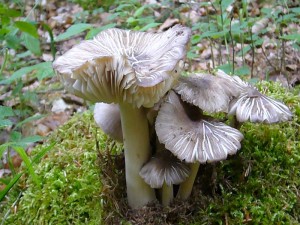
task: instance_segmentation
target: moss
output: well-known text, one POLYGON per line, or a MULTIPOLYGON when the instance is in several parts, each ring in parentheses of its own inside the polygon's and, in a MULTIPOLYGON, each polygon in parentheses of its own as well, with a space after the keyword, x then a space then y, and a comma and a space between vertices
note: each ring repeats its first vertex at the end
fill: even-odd
MULTIPOLYGON (((96 135, 100 144, 99 149, 103 153, 108 139, 93 125, 91 113, 88 112, 81 115, 79 114, 57 131, 50 136, 49 143, 55 142, 57 143, 45 159, 35 167, 36 173, 40 176, 42 183, 42 187, 40 190, 29 178, 26 184, 27 187, 18 205, 17 214, 11 214, 5 224, 100 224, 106 214, 104 205, 107 199, 103 197, 104 188, 107 193, 110 188, 104 181, 102 168, 99 165, 99 155, 95 138, 96 135)), ((33 154, 39 152, 43 146, 40 146, 35 149, 33 154)), ((113 147, 112 151, 116 152, 120 151, 118 147, 113 147)), ((102 162, 107 164, 107 160, 102 157, 102 162)))
MULTIPOLYGON (((202 188, 202 197, 208 198, 207 203, 207 207, 198 213, 195 224, 240 224, 244 223, 253 224, 300 224, 300 198, 299 194, 300 182, 300 144, 299 140, 300 134, 300 102, 299 89, 289 92, 276 83, 263 82, 258 85, 262 92, 277 99, 283 100, 292 110, 295 116, 292 121, 285 123, 270 125, 245 123, 240 130, 244 135, 244 139, 242 143, 242 149, 234 156, 225 161, 218 163, 212 170, 211 175, 215 174, 213 184, 206 185, 210 187, 202 188)), ((200 167, 200 170, 209 171, 209 165, 200 167)), ((201 174, 197 182, 201 184, 201 174)))
MULTIPOLYGON (((245 123, 241 129, 245 137, 242 148, 237 155, 230 157, 225 161, 214 164, 202 165, 193 190, 193 195, 188 202, 176 202, 169 207, 163 209, 157 205, 137 211, 127 210, 124 189, 123 161, 121 147, 108 140, 100 131, 95 128, 91 113, 78 114, 50 137, 49 142, 57 141, 56 147, 34 168, 42 180, 42 188, 38 189, 29 177, 26 182, 23 195, 19 203, 15 215, 12 211, 5 224, 124 224, 128 221, 135 224, 249 224, 300 224, 300 202, 299 198, 300 178, 300 144, 299 140, 300 132, 300 105, 299 88, 288 91, 276 83, 263 82, 258 84, 259 88, 272 97, 282 100, 291 108, 295 116, 292 121, 286 123, 270 125, 245 123)), ((41 147, 37 147, 34 152, 38 152, 41 147)))

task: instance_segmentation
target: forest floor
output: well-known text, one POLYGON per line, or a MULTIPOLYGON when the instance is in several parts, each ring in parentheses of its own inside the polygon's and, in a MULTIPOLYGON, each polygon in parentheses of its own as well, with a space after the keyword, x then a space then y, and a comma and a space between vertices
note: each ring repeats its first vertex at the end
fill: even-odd
MULTIPOLYGON (((288 36, 287 38, 279 38, 285 35, 300 33, 300 21, 299 3, 295 1, 287 1, 287 5, 272 1, 252 1, 248 4, 246 21, 255 18, 251 25, 251 32, 240 40, 240 32, 237 38, 224 35, 226 27, 231 27, 240 17, 239 11, 242 6, 238 3, 229 4, 225 9, 219 8, 217 4, 208 4, 215 1, 196 1, 192 3, 185 1, 174 2, 153 0, 133 1, 128 5, 121 1, 109 6, 105 9, 93 10, 89 8, 89 1, 77 1, 80 5, 70 1, 60 1, 48 0, 36 5, 34 1, 26 1, 26 4, 9 3, 9 8, 22 9, 23 15, 20 19, 25 19, 36 22, 40 42, 41 54, 34 54, 26 49, 25 45, 17 49, 7 48, 8 62, 2 70, 3 79, 8 79, 16 70, 43 62, 52 62, 54 58, 64 53, 78 43, 86 38, 90 38, 99 27, 114 27, 140 30, 148 24, 154 24, 147 31, 164 31, 176 24, 180 23, 193 29, 193 34, 186 63, 186 73, 203 72, 209 73, 212 69, 219 68, 229 71, 235 70, 245 79, 255 83, 259 80, 279 81, 286 89, 291 89, 300 84, 300 40, 299 35, 292 39, 288 36), (87 24, 92 26, 88 29, 76 30, 72 33, 69 29, 76 24, 87 24), (211 34, 207 26, 215 23, 216 27, 225 29, 211 34), (43 29, 42 23, 49 25, 51 32, 43 29), (65 32, 67 38, 61 37, 65 32), (54 43, 55 55, 52 51, 53 47, 54 43), (151 4, 149 7, 142 7, 151 4)), ((40 118, 25 123, 21 126, 20 131, 24 137, 38 135, 45 138, 68 120, 76 113, 89 109, 91 105, 80 98, 66 92, 62 86, 57 76, 53 75, 41 80, 34 75, 36 71, 32 71, 28 74, 24 73, 21 79, 23 84, 18 90, 18 82, 0 85, 0 104, 23 112, 27 117, 36 116, 40 118), (30 97, 22 100, 22 95, 30 97)), ((17 153, 11 152, 9 156, 12 157, 11 165, 7 157, 3 155, 0 164, 0 179, 12 175, 11 166, 16 169, 20 167, 22 159, 17 153)), ((11 140, 14 126, 10 126, 0 130, 0 145, 11 140)), ((19 114, 11 119, 15 125, 25 119, 19 114)), ((0 57, 0 64, 5 65, 5 57, 0 57)), ((36 144, 31 144, 27 150, 28 154, 36 144)), ((175 214, 183 208, 173 209, 175 214)), ((5 185, 0 183, 0 190, 4 189, 5 185)), ((184 210, 190 210, 191 204, 184 210)), ((228 34, 233 35, 234 30, 228 34)), ((136 217, 143 218, 140 214, 136 217)))

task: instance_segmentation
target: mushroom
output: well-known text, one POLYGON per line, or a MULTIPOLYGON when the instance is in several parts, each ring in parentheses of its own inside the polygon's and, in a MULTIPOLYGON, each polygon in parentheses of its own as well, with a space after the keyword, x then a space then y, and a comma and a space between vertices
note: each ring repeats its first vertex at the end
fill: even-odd
POLYGON ((181 100, 179 96, 174 92, 170 91, 164 103, 162 104, 156 120, 155 127, 159 141, 165 145, 165 148, 172 152, 177 158, 191 164, 191 175, 180 187, 177 197, 182 199, 186 199, 190 196, 192 188, 200 163, 213 162, 223 160, 229 155, 235 154, 241 146, 240 142, 243 138, 243 135, 237 130, 223 123, 215 121, 212 117, 202 115, 202 110, 195 106, 181 100))
POLYGON ((238 122, 246 122, 244 121, 256 122, 273 123, 286 121, 292 119, 292 113, 284 104, 260 93, 257 89, 248 83, 243 81, 238 76, 230 76, 220 70, 218 70, 215 76, 207 74, 195 74, 188 77, 179 77, 179 83, 173 88, 179 95, 180 93, 182 99, 196 106, 209 113, 220 112, 228 112, 229 115, 235 115, 238 122))
POLYGON ((140 175, 145 181, 148 184, 153 188, 162 188, 162 202, 163 206, 168 206, 172 202, 173 198, 173 185, 182 183, 185 179, 189 176, 190 170, 188 166, 173 155, 170 151, 166 150, 162 150, 155 154, 148 163, 144 165, 140 172, 140 175))
POLYGON ((173 86, 179 75, 180 65, 180 60, 184 58, 186 51, 186 45, 189 39, 191 33, 190 29, 179 25, 177 25, 165 32, 159 33, 149 33, 117 29, 115 28, 106 30, 100 33, 92 40, 86 40, 77 45, 54 61, 53 66, 67 89, 74 94, 93 102, 115 103, 119 105, 125 152, 125 167, 126 173, 127 195, 129 206, 133 208, 141 207, 154 200, 155 198, 154 190, 147 185, 139 175, 139 171, 151 156, 148 122, 145 111, 145 107, 152 107, 173 86))
POLYGON ((119 142, 123 142, 123 137, 121 124, 121 120, 119 106, 116 104, 96 103, 94 109, 94 118, 97 125, 110 137, 115 140, 119 142))
POLYGON ((207 74, 202 74, 198 73, 187 77, 180 77, 177 85, 173 88, 176 93, 180 94, 181 99, 196 106, 209 113, 222 112, 228 112, 228 108, 229 104, 233 97, 239 95, 239 91, 233 82, 228 82, 228 80, 223 78, 207 74))
POLYGON ((240 142, 244 136, 239 131, 220 122, 216 122, 210 118, 202 114, 202 110, 209 113, 222 112, 228 112, 229 115, 236 115, 237 122, 245 122, 243 121, 272 123, 284 121, 291 119, 292 114, 286 105, 262 94, 254 87, 243 81, 238 76, 230 76, 219 69, 215 76, 206 74, 196 74, 189 77, 181 77, 177 85, 172 89, 181 97, 182 101, 174 94, 170 93, 168 98, 161 108, 156 121, 156 131, 160 142, 165 144, 166 148, 174 154, 180 159, 191 163, 191 175, 180 187, 178 194, 179 198, 185 199, 190 195, 194 180, 197 174, 199 163, 214 161, 218 161, 226 158, 228 154, 233 154, 241 147, 240 142), (199 127, 192 132, 193 125, 199 127), (168 129, 173 130, 172 134, 168 133, 168 129), (192 122, 187 122, 189 117, 192 122), (202 148, 203 152, 197 151, 202 148), (171 122, 176 120, 176 124, 171 122))
POLYGON ((235 115, 238 122, 243 122, 248 121, 252 122, 269 123, 267 124, 287 121, 292 118, 292 113, 287 106, 280 102, 262 94, 254 87, 247 83, 243 81, 237 76, 230 76, 223 72, 220 69, 217 73, 217 76, 222 78, 227 79, 228 83, 234 83, 240 94, 231 101, 229 107, 228 115, 235 115))

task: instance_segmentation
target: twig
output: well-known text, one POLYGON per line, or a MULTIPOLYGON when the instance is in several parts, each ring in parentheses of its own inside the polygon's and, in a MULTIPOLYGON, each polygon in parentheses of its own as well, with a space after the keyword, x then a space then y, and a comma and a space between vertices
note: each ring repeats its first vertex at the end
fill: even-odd
MULTIPOLYGON (((245 60, 244 53, 243 48, 244 50, 244 35, 243 31, 240 35, 241 45, 241 52, 242 56, 243 66, 245 65, 245 60)), ((243 17, 239 11, 239 19, 240 27, 242 27, 242 23, 243 17)))
POLYGON ((254 64, 254 56, 255 52, 254 48, 253 37, 252 32, 250 28, 248 28, 250 33, 251 43, 252 56, 251 67, 251 74, 250 78, 253 78, 254 64))
MULTIPOLYGON (((228 44, 226 34, 224 34, 225 48, 226 46, 227 56, 227 62, 230 63, 230 54, 228 48, 228 44)), ((220 4, 221 16, 221 20, 222 30, 224 33, 224 24, 223 11, 222 4, 222 0, 220 0, 220 4)), ((221 55, 221 52, 220 53, 221 55)))
POLYGON ((6 65, 8 56, 8 50, 6 47, 4 50, 4 60, 1 67, 0 72, 0 80, 3 76, 1 75, 3 75, 3 71, 6 65))
POLYGON ((212 1, 210 0, 209 3, 210 1, 212 8, 213 6, 214 11, 217 12, 217 10, 214 5, 212 1))
MULTIPOLYGON (((219 53, 218 56, 218 63, 219 65, 223 64, 221 54, 221 46, 219 43, 218 48, 219 53)), ((211 4, 211 5, 213 8, 216 14, 218 10, 216 8, 211 0, 209 1, 211 4)), ((215 68, 215 65, 214 58, 213 59, 213 68, 215 68)), ((208 22, 210 23, 210 17, 208 14, 208 20, 209 20, 208 22)), ((212 44, 211 46, 211 51, 213 51, 212 44)), ((213 56, 214 57, 213 54, 212 52, 212 58, 213 56)), ((221 5, 221 0, 220 3, 221 5)))
POLYGON ((213 42, 210 38, 209 40, 211 53, 212 61, 213 66, 212 64, 213 68, 214 70, 215 68, 215 64, 214 59, 215 61, 214 57, 213 48, 212 42, 213 42))
POLYGON ((262 46, 261 50, 262 48, 262 52, 266 59, 269 65, 275 70, 277 70, 277 68, 273 65, 272 64, 269 60, 262 46))
MULTIPOLYGON (((284 69, 285 71, 285 41, 286 40, 282 39, 282 52, 280 62, 280 74, 284 69)), ((282 26, 280 24, 280 29, 279 33, 280 31, 280 36, 284 35, 283 34, 282 26)), ((280 15, 283 21, 283 16, 281 13, 280 15)))
POLYGON ((234 74, 235 70, 235 51, 233 38, 232 33, 232 29, 231 29, 232 27, 232 23, 233 17, 232 15, 230 22, 230 27, 229 34, 231 39, 232 49, 232 74, 234 74))

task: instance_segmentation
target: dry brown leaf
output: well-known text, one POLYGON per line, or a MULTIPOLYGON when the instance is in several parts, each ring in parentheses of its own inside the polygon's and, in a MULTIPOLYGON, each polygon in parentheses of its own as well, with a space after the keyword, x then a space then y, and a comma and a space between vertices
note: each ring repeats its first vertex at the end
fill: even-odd
POLYGON ((179 19, 175 18, 169 18, 167 19, 166 19, 164 23, 159 27, 158 32, 161 32, 166 30, 178 23, 179 23, 179 19))

